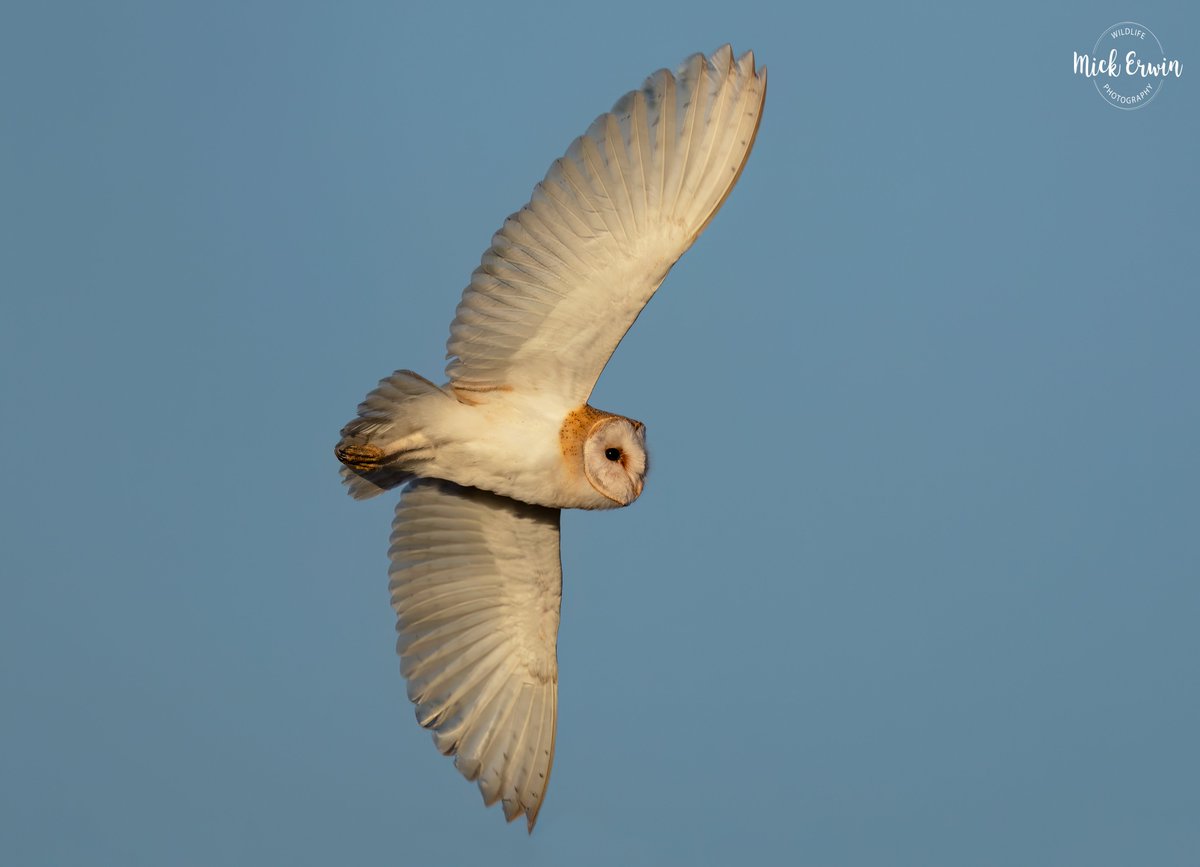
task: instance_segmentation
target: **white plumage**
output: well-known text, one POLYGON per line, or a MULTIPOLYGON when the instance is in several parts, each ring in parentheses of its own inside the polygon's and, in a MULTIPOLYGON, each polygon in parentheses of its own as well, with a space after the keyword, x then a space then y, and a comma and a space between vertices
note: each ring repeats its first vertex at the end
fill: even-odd
POLYGON ((756 76, 752 52, 735 61, 727 45, 708 59, 694 54, 674 75, 662 69, 595 121, 552 166, 526 206, 506 220, 465 291, 451 327, 447 373, 455 390, 510 387, 555 394, 566 412, 585 402, 612 352, 673 265, 712 218, 737 179, 756 134, 765 90, 765 72, 756 76))
POLYGON ((487 804, 501 800, 508 820, 524 813, 531 831, 543 801, 552 763, 557 701, 556 645, 560 603, 559 509, 624 507, 642 493, 647 466, 643 424, 586 405, 594 384, 615 348, 674 263, 702 231, 732 189, 748 156, 760 121, 767 80, 749 52, 737 60, 726 45, 708 58, 694 54, 674 74, 662 69, 600 116, 550 169, 526 206, 506 220, 463 293, 448 341, 447 385, 440 387, 409 371, 396 371, 367 397, 336 448, 351 495, 361 499, 409 481, 396 511, 391 550, 392 601, 398 615, 400 664, 420 721, 468 779, 477 780, 487 804))
POLYGON ((562 582, 559 560, 559 511, 432 479, 421 479, 406 491, 396 511, 390 548, 392 602, 398 614, 398 654, 420 724, 435 731, 435 743, 444 754, 456 753, 455 765, 469 780, 477 779, 487 805, 501 799, 508 820, 525 811, 532 823, 540 808, 553 758, 557 695, 556 643, 562 582))

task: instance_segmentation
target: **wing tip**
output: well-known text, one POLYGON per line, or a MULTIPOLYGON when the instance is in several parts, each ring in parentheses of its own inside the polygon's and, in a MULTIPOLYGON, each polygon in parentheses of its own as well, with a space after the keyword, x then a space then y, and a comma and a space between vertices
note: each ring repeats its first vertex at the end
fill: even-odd
POLYGON ((527 831, 531 836, 543 804, 554 766, 555 753, 557 736, 557 690, 556 685, 549 693, 551 703, 549 728, 550 736, 550 743, 546 765, 545 776, 540 785, 540 793, 535 804, 526 808, 527 824, 527 831))

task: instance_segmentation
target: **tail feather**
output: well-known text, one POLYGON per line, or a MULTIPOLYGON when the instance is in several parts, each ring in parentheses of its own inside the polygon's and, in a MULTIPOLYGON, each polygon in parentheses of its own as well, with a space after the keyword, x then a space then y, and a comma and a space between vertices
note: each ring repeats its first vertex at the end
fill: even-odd
POLYGON ((340 470, 340 475, 349 495, 356 500, 370 499, 389 490, 400 486, 414 478, 412 474, 390 468, 366 471, 354 469, 344 465, 340 470))
POLYGON ((358 416, 344 427, 334 453, 343 464, 341 475, 350 495, 356 499, 367 499, 407 482, 416 476, 412 469, 414 463, 432 456, 431 444, 420 430, 421 414, 415 411, 415 402, 433 394, 450 400, 449 395, 435 384, 411 371, 400 370, 381 381, 358 407, 358 416))

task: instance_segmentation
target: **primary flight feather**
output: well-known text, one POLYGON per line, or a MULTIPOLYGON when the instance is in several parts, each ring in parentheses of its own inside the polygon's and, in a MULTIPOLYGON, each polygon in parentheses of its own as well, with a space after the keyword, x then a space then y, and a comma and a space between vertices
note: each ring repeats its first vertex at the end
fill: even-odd
POLYGON ((675 73, 661 69, 594 122, 551 167, 524 207, 504 222, 464 291, 448 339, 447 384, 441 387, 409 371, 396 371, 366 397, 335 450, 352 497, 367 498, 408 481, 396 510, 390 551, 392 603, 397 613, 401 667, 421 725, 433 730, 436 744, 468 779, 477 781, 487 805, 499 800, 509 821, 524 813, 531 832, 541 807, 553 760, 557 702, 556 646, 562 581, 559 553, 559 509, 627 506, 642 493, 647 465, 644 425, 586 404, 596 381, 621 339, 667 274, 718 210, 741 174, 758 130, 766 88, 766 70, 756 70, 752 52, 735 59, 728 44, 709 57, 694 54, 675 73))

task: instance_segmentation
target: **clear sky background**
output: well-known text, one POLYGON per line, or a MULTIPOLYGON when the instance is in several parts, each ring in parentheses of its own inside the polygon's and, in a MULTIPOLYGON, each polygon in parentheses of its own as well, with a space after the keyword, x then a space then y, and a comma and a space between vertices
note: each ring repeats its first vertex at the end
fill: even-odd
POLYGON ((469 864, 1194 865, 1200 862, 1200 253, 1200 11, 1194 3, 843 4, 725 3, 111 3, 10 4, 0 16, 0 341, 4 450, 0 627, 0 862, 13 865, 469 864), (453 306, 491 235, 578 132, 652 70, 729 41, 770 67, 770 91, 756 151, 725 208, 671 275, 606 370, 592 403, 646 421, 654 466, 644 497, 627 511, 565 515, 559 735, 553 782, 534 837, 487 809, 415 723, 398 670, 385 566, 392 497, 356 504, 342 493, 331 445, 367 389, 397 366, 439 377, 453 306), (1147 25, 1185 69, 1150 106, 1128 113, 1109 108, 1070 64, 1109 25, 1128 18, 1147 25))

